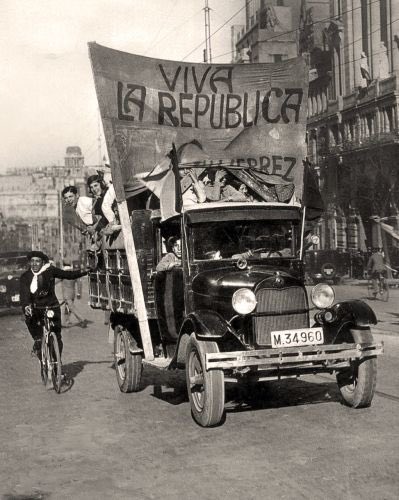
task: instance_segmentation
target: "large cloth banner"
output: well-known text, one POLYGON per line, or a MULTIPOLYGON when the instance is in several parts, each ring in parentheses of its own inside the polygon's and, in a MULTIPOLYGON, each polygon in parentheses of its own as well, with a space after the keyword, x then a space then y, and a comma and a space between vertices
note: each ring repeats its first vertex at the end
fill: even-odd
MULTIPOLYGON (((163 161, 174 145, 178 148, 193 141, 199 145, 200 153, 197 163, 204 167, 215 166, 252 168, 285 182, 294 182, 297 196, 301 200, 303 185, 303 161, 306 155, 305 137, 307 109, 308 67, 303 57, 272 64, 201 64, 154 59, 122 52, 91 43, 89 50, 115 188, 118 200, 124 199, 125 193, 135 185, 135 176, 152 170, 163 161)), ((197 158, 193 158, 190 165, 195 165, 197 158)))

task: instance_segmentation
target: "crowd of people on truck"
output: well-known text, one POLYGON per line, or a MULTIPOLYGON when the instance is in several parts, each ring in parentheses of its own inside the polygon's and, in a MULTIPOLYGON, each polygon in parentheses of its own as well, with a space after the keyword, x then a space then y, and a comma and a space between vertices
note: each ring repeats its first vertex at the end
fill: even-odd
POLYGON ((202 172, 199 177, 194 169, 182 169, 180 172, 182 183, 182 195, 183 205, 189 205, 199 203, 220 201, 241 202, 250 202, 255 201, 254 196, 250 194, 246 185, 233 178, 231 174, 224 169, 212 169, 202 172), (185 183, 189 186, 185 190, 185 183), (189 182, 183 182, 187 178, 189 182))
POLYGON ((118 213, 114 186, 106 183, 101 172, 88 177, 87 184, 88 190, 91 196, 80 196, 76 187, 72 185, 65 187, 62 192, 62 196, 66 205, 73 207, 77 216, 83 224, 85 229, 83 232, 91 235, 91 246, 93 250, 100 250, 103 236, 109 236, 120 230, 119 218, 118 213))

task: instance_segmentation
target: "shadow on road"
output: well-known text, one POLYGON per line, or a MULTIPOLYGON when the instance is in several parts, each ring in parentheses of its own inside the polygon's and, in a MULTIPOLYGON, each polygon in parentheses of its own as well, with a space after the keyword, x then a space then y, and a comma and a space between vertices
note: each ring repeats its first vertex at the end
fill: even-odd
POLYGON ((81 373, 86 365, 109 364, 109 360, 99 361, 95 361, 79 360, 81 361, 76 361, 67 364, 63 364, 63 371, 67 377, 73 384, 75 377, 81 373))
MULTIPOLYGON (((337 402, 341 402, 338 388, 335 382, 314 383, 302 380, 286 380, 286 381, 252 384, 241 384, 232 386, 226 385, 226 412, 237 412, 305 405, 337 402)), ((184 372, 173 372, 147 368, 143 373, 142 384, 142 389, 153 385, 153 397, 167 402, 173 405, 177 405, 188 402, 188 396, 184 372)))
POLYGON ((173 405, 178 405, 188 401, 184 371, 180 370, 175 371, 161 370, 147 366, 143 372, 141 384, 143 389, 150 386, 153 386, 153 391, 152 396, 156 398, 167 402, 173 405))
POLYGON ((20 494, 16 495, 12 494, 5 494, 1 496, 1 500, 44 500, 51 497, 49 496, 52 496, 48 493, 38 491, 30 494, 20 494))
POLYGON ((338 388, 334 382, 319 383, 315 383, 304 381, 290 381, 286 381, 274 382, 235 386, 229 389, 226 394, 226 412, 237 412, 248 411, 304 405, 337 402, 341 402, 338 388))

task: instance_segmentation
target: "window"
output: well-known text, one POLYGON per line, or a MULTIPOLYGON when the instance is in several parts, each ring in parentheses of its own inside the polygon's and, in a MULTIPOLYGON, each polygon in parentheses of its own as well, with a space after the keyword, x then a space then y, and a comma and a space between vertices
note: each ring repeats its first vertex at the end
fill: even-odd
POLYGON ((388 46, 388 27, 387 6, 387 0, 380 0, 380 14, 381 36, 381 42, 382 40, 387 48, 388 46))
POLYGON ((368 0, 361 0, 361 9, 362 31, 362 50, 368 55, 369 52, 368 47, 368 9, 367 11, 368 5, 367 6, 368 0))
POLYGON ((273 62, 280 62, 284 60, 285 60, 286 56, 285 54, 273 54, 273 62))
POLYGON ((235 221, 203 222, 193 225, 191 231, 191 238, 195 260, 210 260, 233 259, 244 253, 247 259, 266 259, 276 257, 294 257, 299 244, 299 238, 300 234, 295 223, 289 220, 279 221, 263 220, 259 221, 251 220, 239 220, 235 221))

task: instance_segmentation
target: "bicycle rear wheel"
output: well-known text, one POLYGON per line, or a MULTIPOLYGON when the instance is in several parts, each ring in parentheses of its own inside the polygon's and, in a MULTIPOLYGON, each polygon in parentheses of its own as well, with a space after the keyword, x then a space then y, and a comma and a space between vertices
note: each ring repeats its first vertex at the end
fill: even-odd
POLYGON ((48 368, 49 364, 48 347, 46 343, 45 335, 43 335, 41 346, 41 378, 44 385, 46 385, 48 380, 48 368))
POLYGON ((384 280, 380 285, 380 291, 381 289, 380 297, 382 301, 387 302, 389 299, 389 286, 386 279, 384 279, 384 280))
POLYGON ((62 365, 59 347, 58 341, 56 336, 54 332, 50 332, 49 337, 49 355, 51 370, 51 375, 53 386, 56 392, 60 393, 62 381, 62 365))

